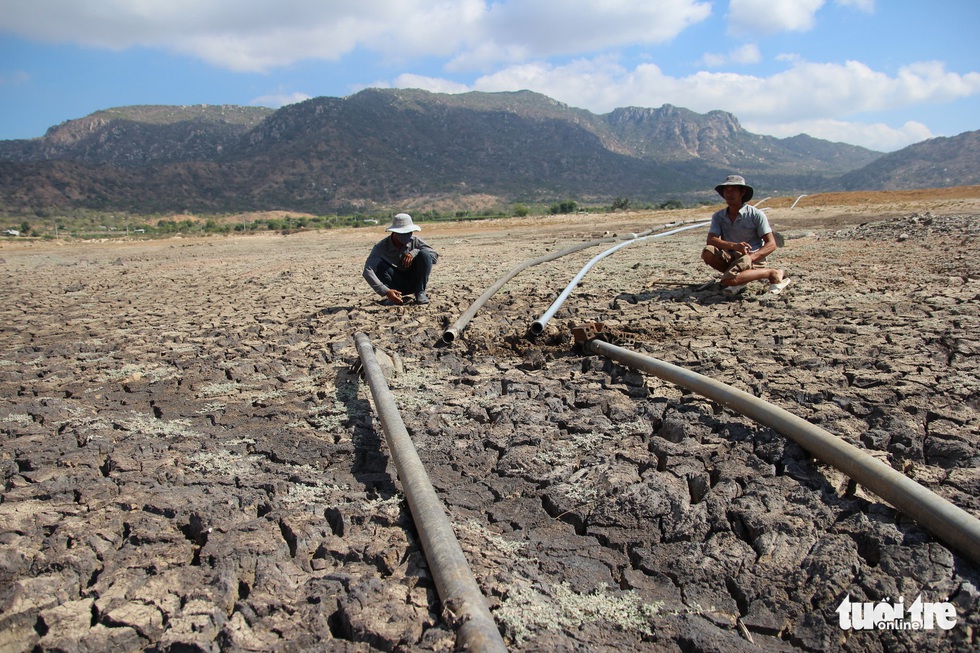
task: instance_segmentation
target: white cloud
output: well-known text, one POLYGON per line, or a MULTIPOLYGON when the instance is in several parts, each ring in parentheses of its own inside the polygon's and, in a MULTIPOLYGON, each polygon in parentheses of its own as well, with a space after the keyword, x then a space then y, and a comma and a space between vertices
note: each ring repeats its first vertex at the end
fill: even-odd
POLYGON ((526 89, 537 91, 573 106, 601 113, 625 106, 657 107, 667 103, 704 113, 718 109, 733 113, 752 132, 784 136, 804 131, 816 137, 856 143, 878 150, 891 150, 933 136, 927 127, 911 121, 899 128, 861 123, 861 114, 899 109, 921 103, 940 103, 980 93, 980 73, 958 74, 947 71, 941 63, 930 62, 908 65, 892 76, 854 61, 843 64, 819 64, 791 58, 789 69, 767 78, 726 72, 698 72, 685 77, 670 77, 654 64, 643 64, 627 70, 615 57, 607 56, 579 60, 561 66, 540 62, 515 65, 481 77, 469 86, 432 78, 412 77, 410 85, 434 91, 459 92, 466 90, 499 91, 526 89))
POLYGON ((732 63, 737 64, 752 64, 760 62, 762 59, 761 53, 757 45, 753 44, 747 44, 737 48, 726 54, 706 53, 702 58, 702 63, 709 68, 718 68, 732 63))
POLYGON ((830 119, 822 120, 776 123, 764 123, 744 122, 743 127, 752 132, 784 138, 804 134, 834 142, 841 142, 860 146, 879 151, 893 151, 935 136, 930 129, 921 123, 914 121, 909 121, 897 129, 882 123, 850 122, 830 119))
POLYGON ((100 0, 80 3, 74 0, 4 0, 4 31, 47 43, 71 43, 117 50, 138 46, 163 49, 200 58, 216 66, 236 71, 262 72, 308 59, 335 60, 359 47, 394 55, 448 54, 456 50, 464 40, 454 34, 470 34, 472 24, 483 15, 483 0, 462 0, 451 3, 436 3, 426 0, 335 0, 331 2, 310 2, 306 0, 279 0, 275 3, 258 0, 100 0))
POLYGON ((379 52, 391 62, 428 56, 453 57, 453 67, 477 69, 492 62, 519 62, 529 58, 601 51, 626 45, 666 43, 690 26, 710 16, 711 3, 697 0, 662 0, 644 5, 631 0, 511 0, 491 3, 487 0, 458 0, 450 3, 427 0, 335 0, 331 2, 239 0, 97 0, 82 2, 75 0, 4 0, 4 31, 45 42, 70 43, 117 50, 138 46, 163 49, 202 59, 215 66, 235 71, 265 72, 303 60, 335 60, 357 49, 379 52))
POLYGON ((815 25, 815 14, 824 4, 824 0, 730 0, 727 16, 730 31, 737 35, 768 34, 780 32, 804 32, 809 30, 815 25))
POLYGON ((757 63, 761 61, 762 58, 758 46, 754 44, 748 44, 738 48, 731 53, 730 58, 734 63, 745 64, 757 63))
POLYGON ((31 79, 30 73, 18 70, 8 74, 0 74, 0 86, 15 86, 28 83, 31 79))
POLYGON ((299 92, 276 94, 264 95, 253 99, 248 103, 253 106, 267 107, 277 109, 284 106, 297 103, 311 99, 312 96, 299 92))
POLYGON ((640 102, 636 102, 639 96, 633 73, 624 68, 615 57, 606 56, 593 59, 580 59, 561 66, 538 62, 513 66, 479 78, 473 85, 474 90, 489 91, 500 91, 522 89, 533 90, 576 107, 585 108, 595 112, 603 112, 629 104, 649 106, 645 98, 640 102))
POLYGON ((643 4, 630 0, 523 0, 497 3, 491 6, 483 37, 499 45, 505 53, 517 47, 531 57, 539 57, 597 52, 628 45, 644 45, 667 43, 692 25, 707 19, 711 12, 711 3, 694 0, 662 0, 643 4))
POLYGON ((457 94, 473 90, 466 85, 443 79, 436 78, 413 74, 404 74, 397 77, 393 85, 394 88, 414 88, 426 90, 435 93, 457 94))
MULTIPOLYGON (((783 32, 807 32, 814 28, 816 24, 818 11, 825 5, 826 0, 730 0, 726 16, 731 34, 740 36, 773 34, 783 32)), ((856 9, 865 13, 874 13, 876 0, 834 0, 837 5, 856 9)))
POLYGON ((631 70, 625 69, 615 57, 598 57, 593 59, 581 59, 559 66, 538 62, 509 67, 478 79, 472 86, 481 90, 511 90, 517 88, 532 88, 567 103, 597 111, 608 111, 625 103, 653 107, 666 102, 704 112, 721 108, 749 120, 788 118, 795 119, 818 119, 864 112, 899 108, 922 102, 944 102, 980 93, 980 73, 959 74, 947 71, 939 62, 916 63, 902 68, 894 78, 854 60, 840 64, 812 63, 796 59, 787 70, 767 78, 727 72, 700 71, 686 77, 670 77, 654 64, 642 64, 631 70))
MULTIPOLYGON (((731 33, 743 35, 740 46, 725 38, 705 42, 705 48, 719 48, 702 56, 703 71, 668 76, 667 58, 677 53, 665 46, 691 27, 708 20, 716 3, 705 0, 661 0, 645 3, 628 0, 332 0, 127 0, 2 0, 2 32, 34 40, 122 50, 136 46, 176 52, 231 71, 270 72, 304 61, 332 61, 350 67, 347 55, 372 53, 388 67, 363 72, 364 79, 386 77, 377 86, 416 87, 438 92, 535 90, 573 106, 600 113, 624 106, 654 107, 669 103, 703 113, 718 109, 732 112, 755 132, 776 134, 795 127, 822 138, 840 139, 886 150, 906 137, 911 143, 929 130, 912 120, 901 127, 858 124, 864 115, 980 95, 980 72, 953 73, 941 62, 916 62, 886 73, 859 61, 812 63, 793 53, 776 56, 785 69, 767 77, 737 73, 724 67, 760 64, 763 58, 757 42, 768 33, 812 31, 827 0, 729 0, 725 18, 731 33), (647 63, 623 65, 639 46, 652 46, 643 54, 647 63), (431 66, 441 62, 443 74, 433 73, 431 66), (484 73, 473 80, 472 71, 484 73)), ((304 93, 285 94, 279 90, 253 100, 254 105, 279 106, 308 98, 304 93)), ((875 0, 828 0, 842 7, 873 14, 875 0)), ((12 73, 0 77, 0 86, 23 81, 12 73)))
POLYGON ((836 3, 842 6, 851 7, 855 8, 865 13, 874 13, 875 7, 875 0, 835 0, 836 3))
POLYGON ((737 114, 751 120, 767 115, 776 116, 791 116, 797 120, 852 115, 863 112, 900 109, 920 103, 942 103, 980 93, 980 73, 959 74, 946 71, 944 65, 938 62, 915 63, 901 68, 894 77, 859 62, 848 61, 843 64, 813 63, 800 61, 786 71, 756 82, 756 92, 766 100, 768 107, 752 106, 752 102, 737 100, 729 104, 737 114))

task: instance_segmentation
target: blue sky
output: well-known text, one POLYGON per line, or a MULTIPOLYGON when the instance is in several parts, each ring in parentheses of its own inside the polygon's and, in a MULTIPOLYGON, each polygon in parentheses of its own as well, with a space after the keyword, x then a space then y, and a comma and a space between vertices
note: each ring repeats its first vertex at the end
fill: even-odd
POLYGON ((926 139, 980 129, 980 0, 462 0, 451 2, 428 0, 0 0, 0 139, 36 138, 52 126, 110 107, 141 104, 228 104, 276 107, 318 96, 344 97, 367 87, 421 88, 438 92, 533 90, 600 115, 622 106, 658 107, 666 103, 704 113, 716 109, 732 112, 749 132, 784 137, 803 134, 889 152, 926 139))

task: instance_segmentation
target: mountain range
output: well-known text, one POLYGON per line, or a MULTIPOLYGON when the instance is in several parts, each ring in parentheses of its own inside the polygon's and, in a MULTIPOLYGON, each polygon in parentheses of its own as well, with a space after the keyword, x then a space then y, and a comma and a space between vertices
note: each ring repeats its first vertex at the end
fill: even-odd
POLYGON ((532 92, 440 94, 416 90, 368 89, 345 98, 319 97, 278 109, 232 106, 136 106, 108 109, 54 126, 38 139, 0 141, 0 209, 21 213, 78 208, 140 212, 179 211, 213 212, 280 209, 325 214, 436 204, 468 209, 475 205, 548 202, 567 198, 590 205, 627 197, 632 204, 716 200, 711 188, 730 173, 743 174, 759 193, 781 194, 958 186, 980 184, 980 131, 925 141, 890 154, 801 135, 784 139, 748 133, 733 114, 716 110, 703 114, 670 105, 654 108, 626 107, 599 116, 532 92))

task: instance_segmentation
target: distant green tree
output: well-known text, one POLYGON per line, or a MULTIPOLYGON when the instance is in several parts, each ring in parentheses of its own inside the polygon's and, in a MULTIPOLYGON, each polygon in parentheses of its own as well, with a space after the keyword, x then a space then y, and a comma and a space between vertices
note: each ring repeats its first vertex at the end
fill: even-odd
POLYGON ((684 208, 684 204, 680 201, 676 199, 672 199, 662 203, 659 207, 660 209, 669 210, 680 209, 684 208))
POLYGON ((549 210, 550 214, 563 214, 574 213, 577 209, 578 206, 576 202, 571 200, 566 200, 551 206, 549 210))
POLYGON ((27 235, 30 231, 31 227, 29 223, 25 221, 21 223, 20 231, 22 235, 27 235))
POLYGON ((528 207, 522 204, 515 204, 513 212, 515 217, 525 217, 529 215, 531 211, 528 207))
POLYGON ((620 210, 629 210, 630 202, 628 198, 623 198, 617 197, 613 202, 611 207, 613 211, 620 210))

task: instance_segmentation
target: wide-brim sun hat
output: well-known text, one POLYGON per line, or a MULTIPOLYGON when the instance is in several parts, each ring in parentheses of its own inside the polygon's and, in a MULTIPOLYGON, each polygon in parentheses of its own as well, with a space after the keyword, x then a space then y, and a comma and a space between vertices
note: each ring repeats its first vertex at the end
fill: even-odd
POLYGON ((740 186, 744 188, 746 192, 744 193, 743 202, 748 202, 753 197, 754 189, 746 183, 744 177, 737 175, 729 175, 723 183, 716 186, 715 191, 724 198, 724 188, 728 186, 740 186))
POLYGON ((391 225, 385 231, 401 234, 409 233, 421 230, 421 227, 413 223, 413 221, 410 215, 406 213, 399 213, 394 216, 391 225))

